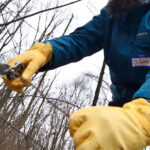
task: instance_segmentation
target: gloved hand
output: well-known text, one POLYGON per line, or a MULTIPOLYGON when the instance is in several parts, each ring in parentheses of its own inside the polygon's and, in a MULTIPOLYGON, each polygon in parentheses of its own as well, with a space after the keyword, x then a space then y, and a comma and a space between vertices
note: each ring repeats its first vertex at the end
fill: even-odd
POLYGON ((122 107, 93 107, 80 109, 80 110, 72 114, 70 118, 69 125, 70 133, 74 140, 74 142, 76 150, 141 150, 145 147, 150 144, 150 103, 145 100, 146 99, 140 98, 126 104, 121 108, 122 107))
POLYGON ((21 62, 27 66, 23 73, 22 72, 22 77, 28 81, 29 82, 26 82, 19 78, 17 78, 11 81, 7 79, 5 75, 2 77, 4 81, 5 84, 12 90, 22 93, 24 93, 23 90, 24 87, 27 87, 31 85, 31 79, 32 75, 36 73, 41 67, 48 63, 52 56, 52 48, 50 44, 48 43, 44 44, 42 43, 38 43, 34 45, 28 50, 24 53, 13 58, 8 61, 8 65, 12 66, 15 65, 16 62, 21 62))

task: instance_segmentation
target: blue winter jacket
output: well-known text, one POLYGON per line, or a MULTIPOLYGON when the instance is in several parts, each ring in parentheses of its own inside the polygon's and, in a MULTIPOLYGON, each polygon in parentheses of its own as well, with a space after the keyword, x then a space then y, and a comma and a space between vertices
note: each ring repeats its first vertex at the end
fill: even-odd
POLYGON ((54 69, 58 67, 69 63, 78 61, 82 59, 83 57, 91 55, 100 50, 104 49, 105 62, 109 66, 110 70, 110 74, 112 82, 111 88, 113 96, 113 100, 117 105, 121 106, 125 103, 139 97, 150 99, 150 36, 150 5, 147 4, 134 9, 124 13, 120 15, 110 15, 106 8, 102 9, 100 14, 96 16, 89 22, 83 26, 77 29, 72 33, 66 36, 61 37, 46 41, 44 43, 50 42, 53 48, 53 56, 51 61, 42 69, 47 70, 54 69))

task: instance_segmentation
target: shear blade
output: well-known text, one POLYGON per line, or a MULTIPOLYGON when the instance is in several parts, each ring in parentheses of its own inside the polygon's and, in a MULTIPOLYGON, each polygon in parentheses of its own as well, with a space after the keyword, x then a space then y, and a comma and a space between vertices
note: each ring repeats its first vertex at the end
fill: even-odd
POLYGON ((10 67, 8 64, 4 64, 0 63, 0 75, 6 75, 8 70, 10 67))

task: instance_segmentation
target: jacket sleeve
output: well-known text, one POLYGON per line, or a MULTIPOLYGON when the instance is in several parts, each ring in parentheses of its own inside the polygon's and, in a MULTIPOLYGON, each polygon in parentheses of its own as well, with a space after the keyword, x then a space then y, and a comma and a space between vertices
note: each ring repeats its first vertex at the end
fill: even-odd
POLYGON ((106 10, 104 9, 102 9, 101 13, 93 18, 92 20, 83 26, 79 28, 78 28, 72 33, 66 36, 62 36, 58 38, 55 38, 51 40, 46 41, 42 42, 45 43, 50 42, 50 43, 53 48, 53 55, 51 61, 40 70, 41 71, 43 71, 57 68, 58 67, 62 66, 69 63, 78 61, 82 59, 84 57, 89 56, 102 49, 103 48, 104 38, 104 33, 106 14, 106 10))
POLYGON ((133 99, 140 98, 144 98, 148 100, 149 102, 150 100, 150 71, 149 71, 146 76, 145 82, 142 84, 138 91, 134 94, 133 99))

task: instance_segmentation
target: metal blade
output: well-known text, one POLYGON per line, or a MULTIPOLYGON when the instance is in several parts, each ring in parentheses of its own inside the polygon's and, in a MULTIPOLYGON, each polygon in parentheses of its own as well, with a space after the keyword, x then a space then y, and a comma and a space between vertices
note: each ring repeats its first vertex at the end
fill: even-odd
POLYGON ((0 63, 0 75, 6 75, 8 70, 9 70, 10 66, 8 64, 4 64, 0 63))

